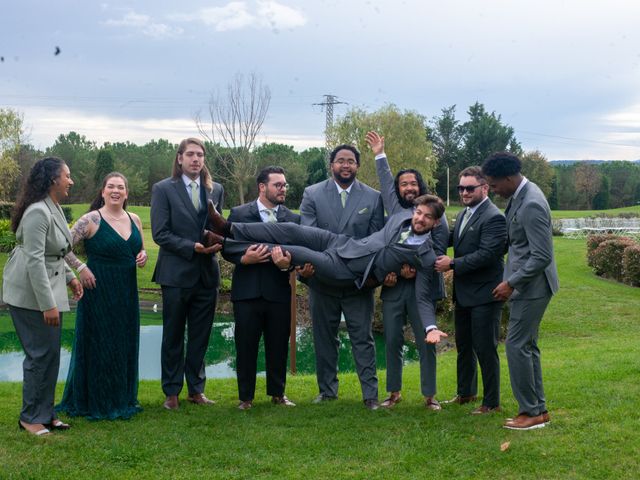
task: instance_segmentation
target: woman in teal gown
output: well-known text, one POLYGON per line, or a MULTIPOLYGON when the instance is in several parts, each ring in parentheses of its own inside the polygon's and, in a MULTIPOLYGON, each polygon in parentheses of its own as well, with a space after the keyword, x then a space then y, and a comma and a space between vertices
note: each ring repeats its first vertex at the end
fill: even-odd
POLYGON ((75 332, 71 362, 62 400, 56 409, 71 416, 84 416, 90 419, 104 419, 129 418, 141 410, 137 400, 138 382, 139 312, 136 266, 143 267, 148 257, 143 249, 142 228, 139 217, 126 211, 127 187, 126 178, 121 174, 115 172, 106 176, 98 196, 91 206, 90 211, 78 220, 72 229, 74 245, 83 239, 88 260, 86 266, 80 262, 71 253, 66 260, 78 270, 85 290, 84 298, 78 303, 75 332))

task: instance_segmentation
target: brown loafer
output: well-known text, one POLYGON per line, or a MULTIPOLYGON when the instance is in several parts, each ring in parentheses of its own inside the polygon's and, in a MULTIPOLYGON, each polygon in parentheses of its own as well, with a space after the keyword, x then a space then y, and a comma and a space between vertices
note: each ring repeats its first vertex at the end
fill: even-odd
POLYGON ((444 404, 457 404, 462 405, 467 403, 471 403, 477 401, 478 398, 477 395, 469 396, 464 396, 456 395, 455 397, 450 400, 441 402, 444 404))
POLYGON ((240 401, 237 408, 240 410, 247 410, 251 409, 253 405, 251 400, 246 400, 248 401, 240 401))
POLYGON ((485 405, 481 405, 470 412, 471 415, 481 415, 498 412, 502 412, 501 406, 489 407, 485 405))
POLYGON ((179 407, 179 403, 178 396, 176 395, 168 395, 163 405, 164 408, 170 410, 177 410, 179 407))
POLYGON ((529 430, 541 428, 545 427, 544 419, 542 414, 537 416, 529 416, 528 414, 522 413, 515 418, 510 420, 507 420, 503 426, 504 428, 514 430, 529 430))
POLYGON ((441 410, 441 406, 439 402, 433 397, 426 397, 424 398, 425 406, 426 408, 430 410, 437 411, 441 410))
POLYGON ((391 408, 401 401, 402 399, 400 392, 391 392, 388 398, 386 399, 381 403, 380 402, 380 407, 385 408, 391 408))
POLYGON ((284 395, 282 396, 272 396, 272 400, 271 401, 273 404, 282 405, 289 407, 295 407, 296 405, 295 403, 291 401, 284 395))
POLYGON ((199 394, 195 394, 187 396, 187 401, 191 402, 192 403, 200 405, 211 405, 215 404, 215 401, 208 399, 204 394, 200 393, 199 394))
POLYGON ((545 425, 548 425, 550 422, 551 424, 550 416, 547 410, 541 414, 543 418, 545 425))

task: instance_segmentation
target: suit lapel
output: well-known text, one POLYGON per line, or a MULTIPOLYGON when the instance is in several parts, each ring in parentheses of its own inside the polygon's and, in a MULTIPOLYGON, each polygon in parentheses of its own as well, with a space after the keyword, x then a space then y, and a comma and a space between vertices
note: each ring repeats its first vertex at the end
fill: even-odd
POLYGON ((326 181, 325 190, 325 197, 328 201, 328 206, 332 212, 334 216, 335 220, 335 225, 339 225, 343 211, 339 194, 338 195, 337 187, 334 180, 331 178, 326 181))
MULTIPOLYGON (((485 200, 476 210, 468 221, 463 231, 459 233, 458 237, 458 241, 464 237, 464 236, 479 220, 488 206, 489 200, 485 200)), ((458 227, 458 225, 455 226, 458 227)))
POLYGON ((187 193, 184 183, 181 178, 177 178, 179 179, 174 180, 173 185, 176 191, 177 196, 181 199, 183 203, 186 210, 196 223, 199 225, 200 223, 198 216, 198 213, 195 209, 192 202, 187 193))
POLYGON ((507 225, 510 225, 518 210, 522 204, 525 197, 527 193, 529 185, 529 182, 527 182, 514 200, 513 196, 510 200, 510 206, 509 206, 506 219, 507 225))
POLYGON ((69 245, 72 245, 72 237, 62 210, 60 206, 55 204, 51 198, 47 196, 44 201, 47 206, 52 213, 52 217, 56 226, 62 233, 69 243, 69 245))
MULTIPOLYGON (((361 197, 362 197, 363 193, 357 180, 355 180, 352 186, 350 193, 348 194, 346 206, 342 209, 341 201, 340 204, 340 208, 342 212, 339 223, 338 231, 343 231, 349 219, 353 214, 357 207, 359 206, 361 197)), ((338 195, 338 199, 340 198, 338 195)))
POLYGON ((249 206, 249 214, 252 220, 256 222, 262 222, 262 218, 260 215, 258 206, 257 201, 253 201, 249 206))

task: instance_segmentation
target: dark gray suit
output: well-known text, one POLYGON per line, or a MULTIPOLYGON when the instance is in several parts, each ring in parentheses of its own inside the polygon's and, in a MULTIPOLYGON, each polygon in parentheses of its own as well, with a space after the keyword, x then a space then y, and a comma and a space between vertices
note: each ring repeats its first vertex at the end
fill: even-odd
MULTIPOLYGON (((371 329, 374 304, 373 289, 359 290, 352 286, 342 288, 313 277, 308 280, 311 315, 313 323, 314 343, 316 359, 316 373, 320 394, 329 397, 338 397, 338 330, 342 313, 344 315, 352 347, 352 351, 364 399, 378 399, 378 382, 376 374, 375 345, 371 329)), ((343 234, 356 238, 362 238, 382 228, 384 222, 383 208, 380 193, 355 179, 344 209, 342 206, 334 179, 329 179, 306 188, 300 206, 301 224, 320 228, 338 234, 343 234)))
MULTIPOLYGON (((400 391, 402 387, 402 377, 404 336, 403 327, 407 318, 413 330, 420 359, 420 379, 422 395, 426 397, 434 396, 436 392, 436 345, 424 343, 425 327, 419 317, 415 300, 415 280, 399 276, 395 287, 382 287, 381 294, 386 351, 387 372, 386 387, 388 392, 400 391)), ((389 216, 404 210, 412 212, 413 208, 405 208, 401 205, 396 191, 395 182, 386 157, 376 157, 376 168, 381 187, 381 193, 385 210, 389 216)), ((446 251, 449 235, 446 217, 443 215, 438 226, 431 232, 436 255, 443 255, 446 251)), ((434 270, 432 282, 432 298, 434 302, 445 297, 443 275, 434 270)))
POLYGON ((527 182, 517 196, 509 201, 506 212, 508 239, 508 256, 504 274, 504 278, 514 290, 510 300, 511 309, 506 342, 506 351, 513 393, 519 405, 519 413, 525 413, 531 416, 536 416, 547 410, 542 380, 540 353, 537 343, 539 326, 547 306, 552 296, 559 288, 557 270, 554 258, 550 209, 544 195, 537 185, 527 182))
POLYGON ((457 216, 454 230, 449 241, 454 248, 453 297, 455 304, 455 324, 457 355, 457 394, 461 397, 477 396, 477 362, 482 370, 483 389, 483 405, 493 408, 500 404, 500 368, 497 348, 499 337, 499 325, 503 303, 495 300, 492 294, 493 289, 502 281, 503 271, 503 255, 506 243, 506 228, 505 217, 489 198, 480 204, 466 224, 464 230, 460 231, 466 209, 457 216))
MULTIPOLYGON (((287 362, 291 317, 290 305, 291 291, 288 272, 283 272, 271 263, 262 263, 246 265, 241 264, 242 251, 230 255, 227 251, 223 257, 235 264, 233 275, 231 297, 234 307, 236 358, 236 367, 239 396, 240 401, 250 401, 254 399, 256 379, 257 361, 260 338, 264 337, 267 395, 282 397, 285 391, 287 362)), ((232 208, 228 220, 233 222, 250 223, 262 223, 257 200, 232 208)), ((277 221, 299 223, 300 216, 280 204, 276 214, 277 221)))
POLYGON ((200 185, 200 210, 196 211, 181 177, 162 180, 153 186, 151 202, 151 224, 153 238, 160 248, 152 280, 161 285, 163 297, 163 336, 161 353, 162 375, 162 389, 167 396, 179 394, 186 378, 189 395, 203 393, 206 380, 204 358, 208 344, 215 310, 219 280, 219 267, 216 255, 197 254, 194 250, 195 243, 200 241, 207 219, 206 205, 210 198, 221 213, 224 193, 221 184, 214 183, 211 191, 200 185), (186 358, 184 352, 184 331, 188 323, 186 358))

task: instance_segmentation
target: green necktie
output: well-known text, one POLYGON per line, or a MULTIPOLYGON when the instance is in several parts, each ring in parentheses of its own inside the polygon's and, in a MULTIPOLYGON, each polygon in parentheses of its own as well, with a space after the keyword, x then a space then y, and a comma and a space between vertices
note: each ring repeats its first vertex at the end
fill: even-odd
POLYGON ((341 203, 343 208, 345 208, 347 199, 348 192, 346 190, 342 190, 340 194, 341 198, 341 203))
POLYGON ((397 243, 402 244, 404 244, 410 235, 411 234, 411 230, 410 228, 405 231, 401 232, 399 239, 397 243))
POLYGON ((193 180, 190 184, 191 190, 191 198, 193 205, 196 210, 199 210, 200 202, 199 188, 197 183, 193 180))
POLYGON ((273 223, 277 222, 277 219, 274 212, 274 209, 270 209, 268 208, 264 210, 267 216, 267 223, 273 223))
POLYGON ((468 222, 470 218, 471 214, 471 212, 468 206, 465 210, 463 218, 461 222, 460 228, 459 231, 459 235, 462 233, 468 222))

